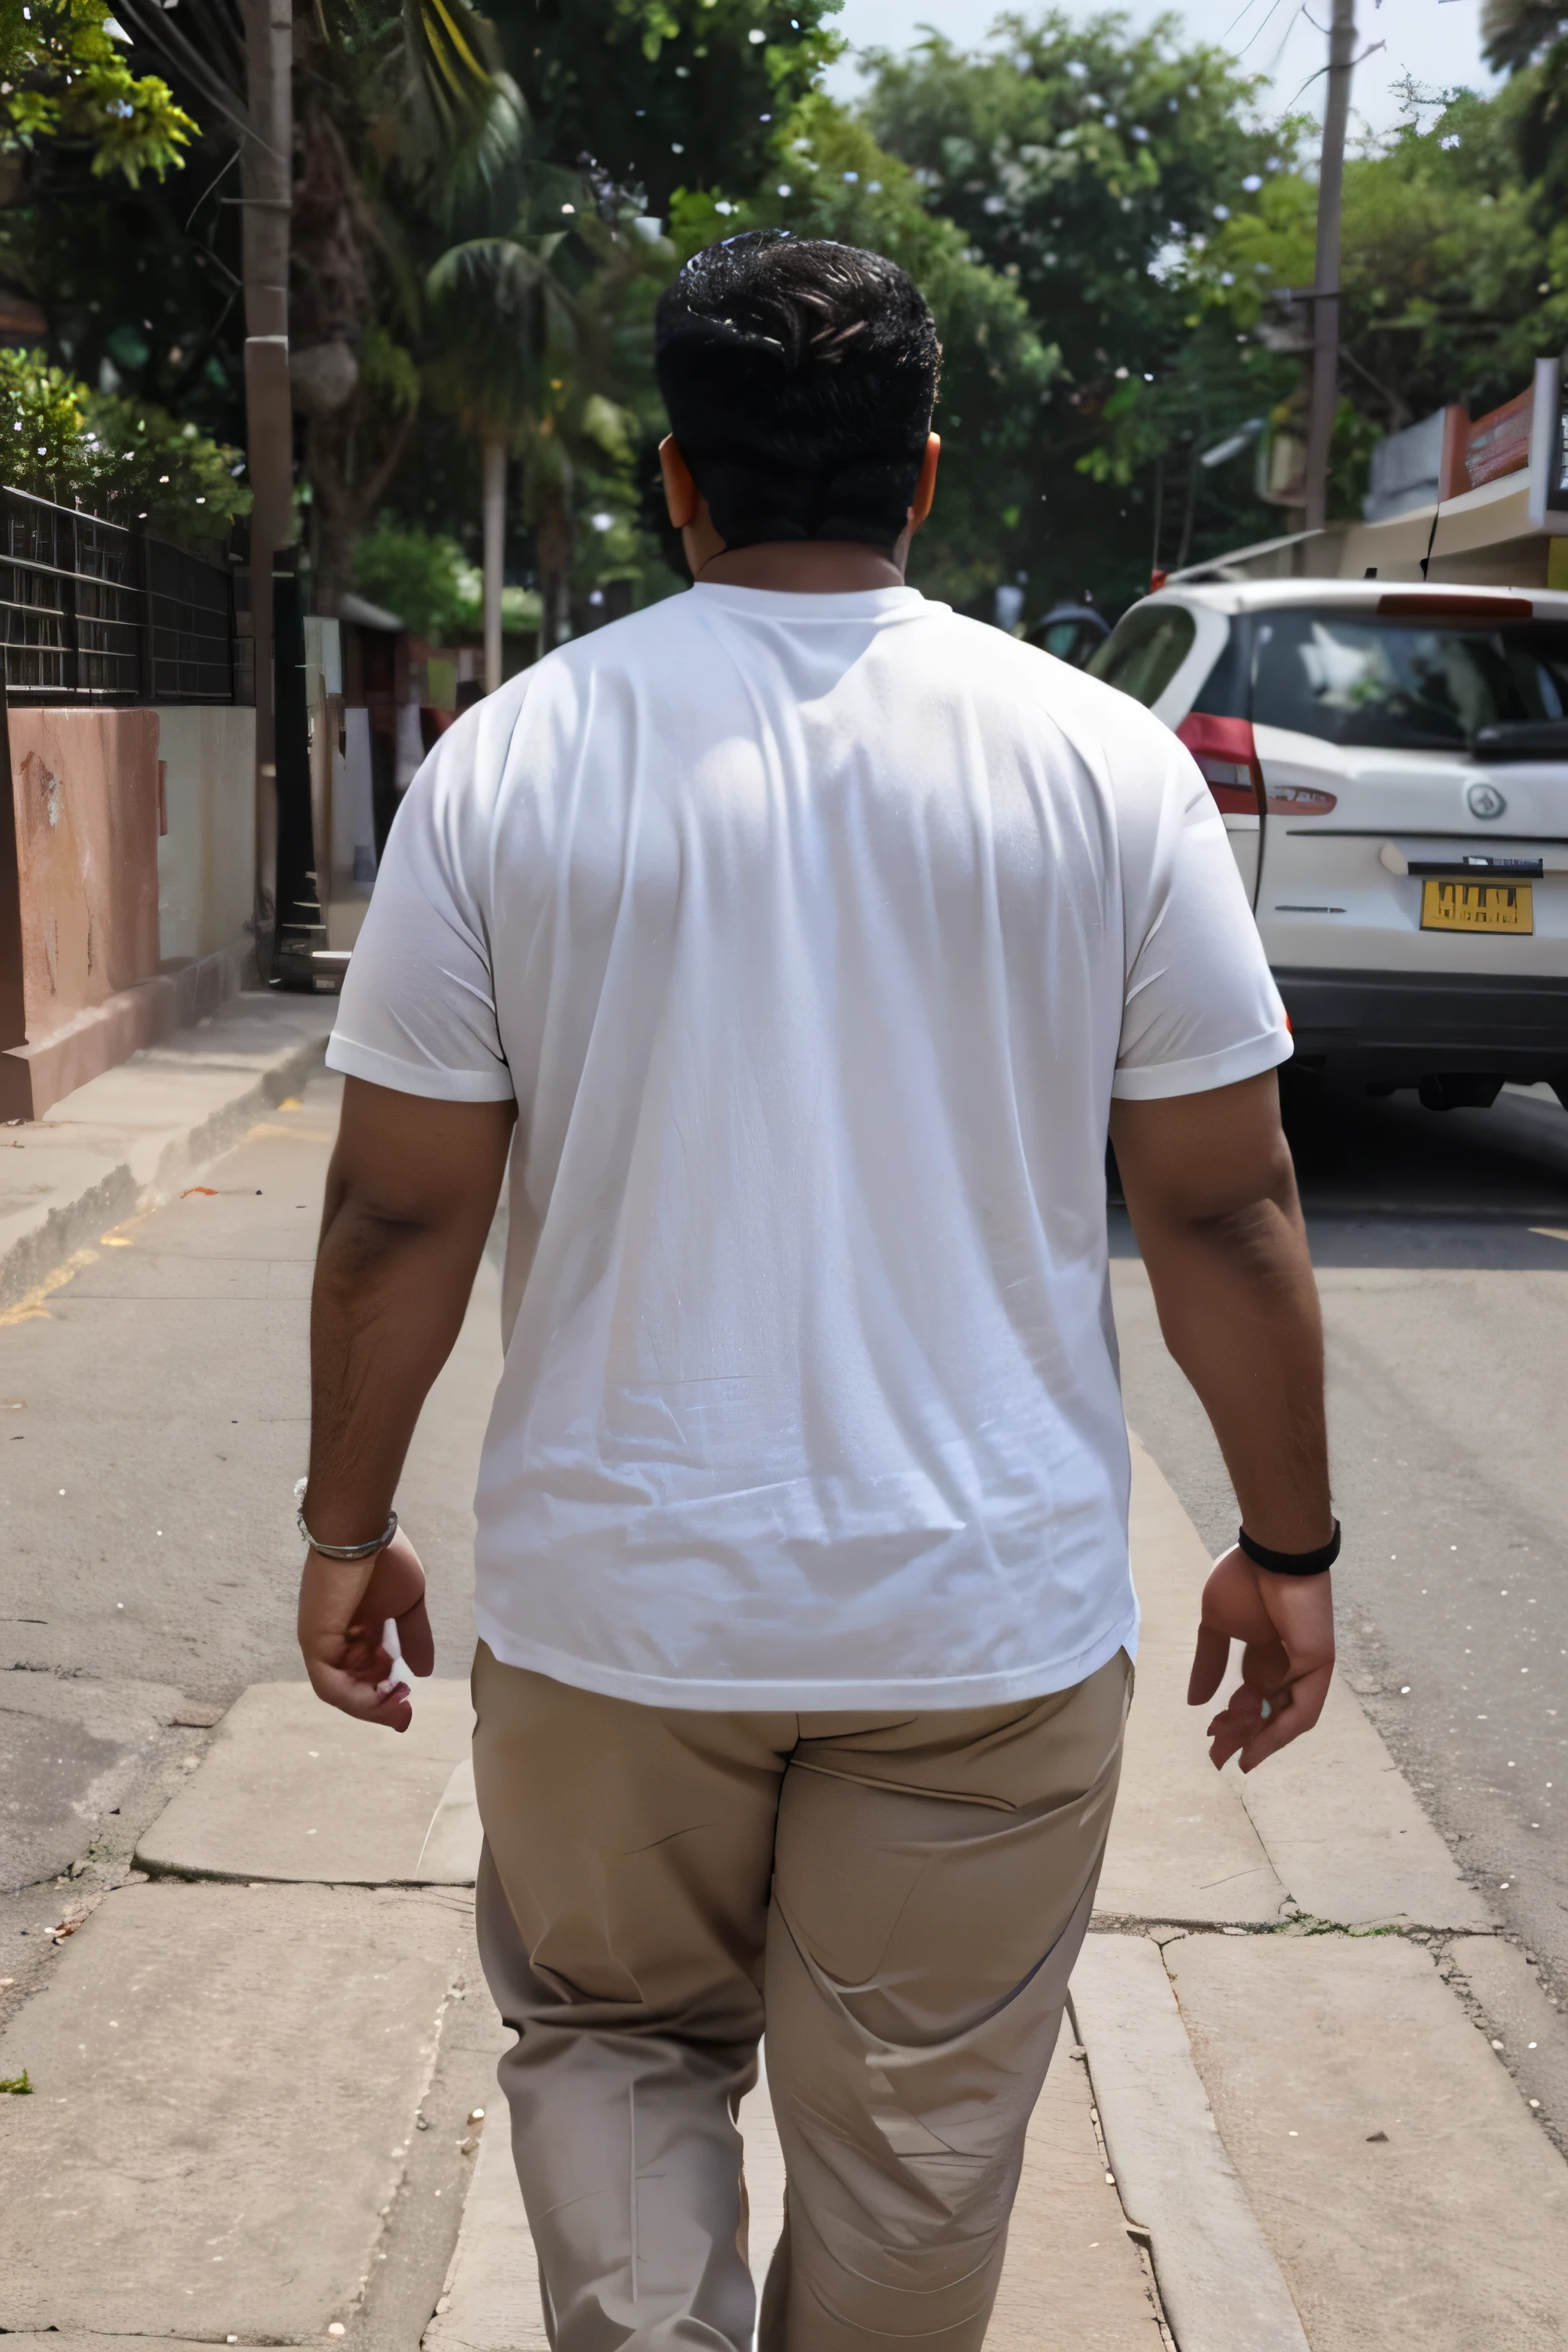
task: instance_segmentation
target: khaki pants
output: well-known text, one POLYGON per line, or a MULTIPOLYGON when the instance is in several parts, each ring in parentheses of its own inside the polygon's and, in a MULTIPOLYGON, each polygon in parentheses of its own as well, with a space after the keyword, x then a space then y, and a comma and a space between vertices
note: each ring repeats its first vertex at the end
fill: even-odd
POLYGON ((736 2107, 753 2082, 765 2004, 769 2082, 786 2166, 786 2226, 763 2293, 761 2352, 976 2352, 998 2284, 1028 2118, 1043 2083, 1093 1896, 1113 1801, 1132 1671, 1123 1653, 1074 1690, 1000 1707, 868 1716, 662 1710, 603 1697, 499 1663, 481 1643, 474 1669, 476 1780, 486 1840, 479 1883, 479 1933, 487 1979, 518 2043, 500 2063, 520 2179, 539 2257, 547 2332, 558 2352, 749 2352, 755 2320, 736 2107))

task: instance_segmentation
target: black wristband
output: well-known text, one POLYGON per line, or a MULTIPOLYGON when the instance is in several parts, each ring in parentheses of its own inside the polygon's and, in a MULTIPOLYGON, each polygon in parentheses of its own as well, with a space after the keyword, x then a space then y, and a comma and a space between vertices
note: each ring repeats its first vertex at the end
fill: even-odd
POLYGON ((1311 1551, 1298 1553, 1276 1551, 1264 1547, 1249 1536, 1244 1528, 1238 1529, 1238 1546, 1247 1558, 1258 1567, 1271 1572, 1292 1576, 1314 1576, 1327 1571, 1338 1558, 1341 1549, 1342 1537, 1340 1522, 1335 1518, 1331 1538, 1324 1545, 1311 1551))

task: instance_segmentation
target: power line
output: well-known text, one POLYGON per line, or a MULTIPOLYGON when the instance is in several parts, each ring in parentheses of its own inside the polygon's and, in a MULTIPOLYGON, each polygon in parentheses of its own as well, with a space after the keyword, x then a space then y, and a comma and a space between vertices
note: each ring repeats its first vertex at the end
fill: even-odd
MULTIPOLYGON (((1281 4, 1281 0, 1270 0, 1270 5, 1254 32, 1237 53, 1238 58, 1245 57, 1247 51, 1262 35, 1278 8, 1281 4)), ((1305 0, 1301 0, 1301 6, 1305 5, 1305 0)))

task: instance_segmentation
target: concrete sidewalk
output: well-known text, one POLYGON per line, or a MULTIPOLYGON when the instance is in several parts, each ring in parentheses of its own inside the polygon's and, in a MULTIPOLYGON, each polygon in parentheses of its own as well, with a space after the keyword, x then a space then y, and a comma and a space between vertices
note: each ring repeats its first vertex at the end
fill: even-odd
MULTIPOLYGON (((1456 1868, 1351 1694, 1340 1687, 1318 1734, 1251 1780, 1213 1773, 1183 1694, 1203 1549, 1157 1469, 1136 1457, 1133 1547, 1146 1620, 1123 1788, 1095 1924, 1074 1981, 1070 2023, 1033 2126, 991 2344, 997 2351, 1398 2352, 1568 2347, 1568 2169, 1545 2129, 1546 2098, 1500 2063, 1501 2008, 1550 2074, 1564 2026, 1456 1868)), ((108 1896, 0 2042, 0 2078, 29 2072, 34 2092, 0 2114, 0 2323, 33 2352, 67 2352, 106 2336, 294 2345, 322 2339, 447 2352, 526 2352, 543 2344, 531 2252, 492 2080, 503 2035, 474 1969, 468 1893, 477 1854, 462 1685, 421 1689, 410 1741, 395 1744, 315 1709, 296 1685, 253 1686, 138 1853, 153 1880, 108 1896)), ((759 2273, 776 2233, 782 2169, 763 2084, 742 2115, 759 2273)))
POLYGON ((80 1254, 131 1214, 171 1195, 195 1169, 228 1149, 263 1111, 296 1093, 321 1062, 335 1013, 335 999, 257 992, 233 997, 213 1014, 143 1050, 62 1098, 38 1120, 0 1127, 0 1314, 26 1314, 84 1263, 80 1254))

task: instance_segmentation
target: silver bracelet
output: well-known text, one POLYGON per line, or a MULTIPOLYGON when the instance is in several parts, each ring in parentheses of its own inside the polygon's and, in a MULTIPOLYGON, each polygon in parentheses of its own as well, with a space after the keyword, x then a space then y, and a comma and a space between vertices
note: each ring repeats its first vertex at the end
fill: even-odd
POLYGON ((395 1510, 392 1512, 384 1532, 370 1541, 350 1546, 334 1545, 323 1542, 312 1536, 301 1508, 297 1514, 297 1526, 308 1546, 320 1556, 332 1560, 351 1562, 365 1559, 382 1550, 391 1542, 397 1529, 398 1518, 395 1510))

